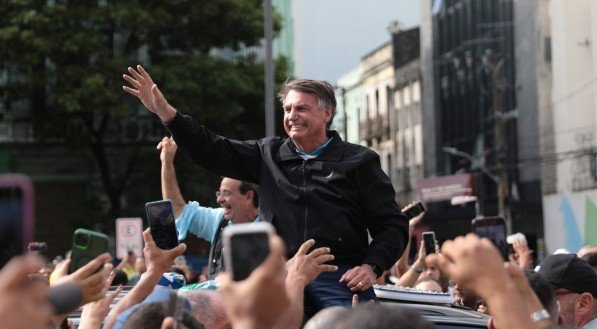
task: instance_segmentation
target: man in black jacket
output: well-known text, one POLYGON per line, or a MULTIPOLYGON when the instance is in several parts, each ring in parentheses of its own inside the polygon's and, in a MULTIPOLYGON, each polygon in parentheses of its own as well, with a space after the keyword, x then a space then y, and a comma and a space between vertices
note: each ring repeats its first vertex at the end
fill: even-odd
POLYGON ((289 138, 270 137, 255 141, 242 141, 232 140, 215 134, 189 117, 181 114, 168 103, 149 75, 140 65, 137 69, 129 68, 130 75, 122 76, 135 88, 123 87, 125 91, 139 98, 150 111, 158 115, 172 134, 180 149, 195 162, 219 175, 259 184, 261 193, 260 208, 264 220, 271 222, 285 241, 289 255, 294 255, 303 242, 313 238, 316 242, 315 247, 329 247, 335 258, 332 263, 339 266, 338 272, 322 273, 307 289, 307 293, 317 308, 335 305, 350 305, 353 293, 359 293, 361 301, 375 298, 372 287, 377 277, 394 264, 404 250, 408 236, 408 223, 395 201, 395 193, 389 179, 381 169, 378 155, 367 148, 342 141, 337 132, 328 130, 333 118, 336 104, 333 88, 326 82, 311 80, 296 80, 285 84, 279 95, 284 107, 284 127, 289 138), (368 231, 373 239, 369 244, 368 231))

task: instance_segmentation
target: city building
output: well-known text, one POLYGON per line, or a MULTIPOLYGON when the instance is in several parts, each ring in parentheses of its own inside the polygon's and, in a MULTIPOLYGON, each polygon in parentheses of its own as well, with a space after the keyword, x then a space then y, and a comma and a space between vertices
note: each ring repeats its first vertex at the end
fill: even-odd
POLYGON ((527 235, 533 246, 542 236, 539 168, 526 167, 518 160, 537 158, 539 147, 539 125, 537 121, 539 105, 545 104, 545 98, 539 98, 545 88, 544 82, 528 85, 528 81, 542 76, 547 69, 535 45, 544 42, 545 35, 536 35, 538 30, 545 31, 545 11, 535 11, 543 6, 541 1, 448 0, 422 0, 421 5, 421 57, 424 147, 424 176, 430 180, 422 183, 427 191, 454 188, 453 193, 443 193, 441 198, 429 202, 429 214, 436 223, 450 228, 448 235, 463 234, 470 231, 470 220, 477 215, 500 215, 505 218, 509 231, 521 231, 527 235), (452 206, 452 197, 460 195, 476 196, 478 206, 478 214, 473 203, 452 206), (442 181, 437 179, 445 176, 453 176, 446 186, 433 186, 433 179, 439 185, 442 181), (520 78, 517 69, 524 73, 520 78), (543 67, 537 67, 538 62, 543 63, 543 67), (531 5, 541 3, 536 8, 531 5), (525 91, 519 95, 521 87, 525 91))
POLYGON ((333 124, 332 129, 337 130, 345 141, 357 144, 361 144, 359 125, 359 120, 360 114, 365 108, 364 97, 361 85, 362 66, 358 65, 338 79, 336 88, 335 89, 337 102, 336 113, 333 124))
POLYGON ((393 62, 393 47, 391 39, 361 58, 362 69, 361 80, 362 91, 365 99, 364 108, 359 115, 360 138, 369 147, 379 154, 382 168, 393 182, 396 174, 393 169, 396 163, 395 154, 395 143, 390 133, 390 121, 393 115, 393 92, 396 80, 393 62))
POLYGON ((566 1, 560 0, 550 0, 548 6, 549 19, 551 24, 550 57, 552 77, 545 82, 551 83, 551 92, 549 102, 544 106, 541 135, 541 148, 540 163, 542 167, 544 220, 545 224, 546 246, 549 252, 562 247, 574 253, 584 244, 597 244, 597 154, 596 150, 597 126, 597 77, 597 52, 594 48, 597 31, 597 3, 589 0, 566 1))
POLYGON ((417 193, 418 181, 423 178, 423 134, 421 112, 422 112, 421 93, 420 38, 418 26, 404 31, 397 31, 392 34, 393 44, 393 55, 396 80, 394 90, 394 115, 390 117, 390 128, 394 143, 394 148, 396 172, 392 180, 396 189, 398 202, 405 205, 418 198, 417 193))

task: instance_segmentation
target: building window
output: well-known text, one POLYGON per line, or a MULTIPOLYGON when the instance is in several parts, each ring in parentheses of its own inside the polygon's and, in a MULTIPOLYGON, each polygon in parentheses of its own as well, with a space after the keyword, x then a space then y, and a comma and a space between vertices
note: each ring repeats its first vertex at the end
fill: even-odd
POLYGON ((405 106, 409 106, 411 103, 411 88, 408 86, 407 86, 403 89, 403 93, 404 99, 403 97, 404 105, 405 106))
POLYGON ((421 95, 420 84, 418 80, 417 82, 413 83, 413 102, 415 103, 420 102, 421 95))

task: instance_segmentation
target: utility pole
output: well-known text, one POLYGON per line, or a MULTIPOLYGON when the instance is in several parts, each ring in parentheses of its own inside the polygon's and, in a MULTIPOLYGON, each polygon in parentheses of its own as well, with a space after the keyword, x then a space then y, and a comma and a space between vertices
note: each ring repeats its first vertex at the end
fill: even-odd
POLYGON ((270 137, 275 135, 274 116, 275 118, 274 107, 274 77, 273 54, 273 11, 272 0, 264 0, 264 20, 265 52, 265 70, 264 74, 265 88, 265 118, 266 136, 270 137))
POLYGON ((505 120, 503 110, 503 96, 505 88, 504 82, 501 76, 501 72, 505 62, 503 55, 486 54, 488 57, 487 65, 491 72, 492 92, 492 104, 495 123, 494 126, 494 141, 496 157, 496 166, 498 173, 497 191, 498 195, 498 209, 499 215, 505 219, 507 231, 508 234, 512 234, 512 221, 510 213, 507 208, 506 203, 506 199, 508 192, 508 175, 506 165, 506 159, 505 136, 504 132, 505 128, 505 120))

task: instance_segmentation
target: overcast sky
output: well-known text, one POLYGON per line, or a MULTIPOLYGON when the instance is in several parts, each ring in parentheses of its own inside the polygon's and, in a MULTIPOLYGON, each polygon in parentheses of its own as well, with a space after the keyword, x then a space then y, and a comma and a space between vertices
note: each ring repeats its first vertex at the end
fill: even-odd
POLYGON ((334 85, 338 78, 359 64, 361 57, 390 39, 387 30, 388 24, 392 21, 398 20, 408 27, 418 25, 420 20, 419 9, 419 1, 415 0, 294 0, 295 38, 295 74, 299 77, 329 80, 334 85))

